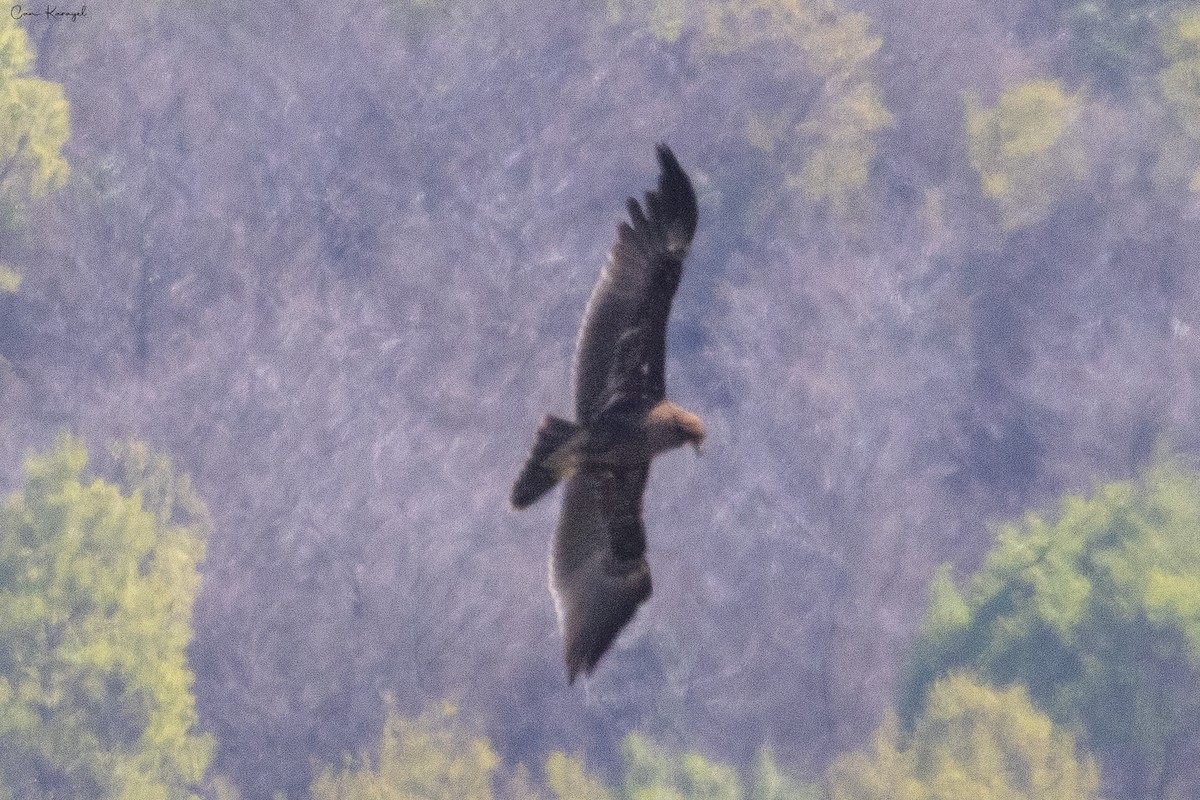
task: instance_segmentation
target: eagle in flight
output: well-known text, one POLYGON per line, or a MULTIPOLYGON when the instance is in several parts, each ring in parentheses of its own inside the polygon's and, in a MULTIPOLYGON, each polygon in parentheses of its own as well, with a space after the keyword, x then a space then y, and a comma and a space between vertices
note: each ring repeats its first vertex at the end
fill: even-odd
POLYGON ((551 554, 550 585, 564 638, 565 661, 570 684, 581 673, 588 675, 652 590, 642 513, 642 499, 653 457, 689 442, 698 450, 705 434, 700 418, 665 398, 665 340, 670 308, 698 221, 697 201, 691 182, 670 149, 662 144, 656 149, 661 170, 657 191, 646 192, 643 206, 632 198, 627 201, 629 221, 619 224, 617 239, 588 302, 577 340, 575 366, 575 423, 547 414, 538 428, 532 450, 513 487, 510 503, 518 510, 526 508, 564 480, 564 501, 551 554))

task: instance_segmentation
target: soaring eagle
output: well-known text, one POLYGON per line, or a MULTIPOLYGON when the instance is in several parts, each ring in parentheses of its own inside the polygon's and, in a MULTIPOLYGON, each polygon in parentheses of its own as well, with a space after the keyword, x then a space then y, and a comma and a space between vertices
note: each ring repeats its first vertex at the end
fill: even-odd
POLYGON ((661 172, 657 191, 646 192, 644 207, 632 198, 626 201, 630 220, 619 225, 617 239, 588 302, 576 345, 575 378, 575 423, 547 414, 538 428, 533 448, 512 489, 511 504, 518 510, 529 506, 565 479, 564 500, 551 555, 550 585, 564 638, 565 659, 569 684, 581 673, 588 675, 652 590, 642 515, 642 499, 653 457, 689 442, 698 450, 705 434, 700 418, 665 398, 665 338, 671 304, 698 221, 697 201, 690 180, 667 145, 657 149, 661 172))

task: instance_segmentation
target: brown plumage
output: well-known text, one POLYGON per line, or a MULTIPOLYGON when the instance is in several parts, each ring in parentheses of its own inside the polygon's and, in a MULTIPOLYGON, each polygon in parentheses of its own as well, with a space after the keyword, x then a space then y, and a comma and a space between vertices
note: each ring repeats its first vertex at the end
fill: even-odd
POLYGON ((698 448, 705 431, 698 417, 665 399, 665 340, 670 308, 698 219, 697 201, 689 179, 668 147, 660 145, 657 152, 661 170, 658 189, 645 194, 644 207, 631 198, 627 204, 630 220, 619 225, 617 238, 587 306, 576 346, 575 423, 547 415, 539 427, 532 450, 514 486, 511 500, 515 509, 526 508, 562 481, 566 482, 563 505, 551 555, 550 584, 562 629, 569 683, 580 673, 590 674, 618 634, 652 592, 641 506, 651 461, 657 454, 689 442, 698 448))

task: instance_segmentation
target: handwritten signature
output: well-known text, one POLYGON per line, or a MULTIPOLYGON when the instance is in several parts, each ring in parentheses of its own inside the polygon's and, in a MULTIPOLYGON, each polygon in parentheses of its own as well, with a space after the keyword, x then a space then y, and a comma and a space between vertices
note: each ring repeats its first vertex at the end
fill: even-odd
POLYGON ((87 6, 83 5, 76 11, 62 10, 55 6, 47 5, 43 11, 29 10, 21 5, 13 5, 10 14, 13 19, 18 20, 28 17, 44 17, 48 19, 70 18, 71 22, 76 22, 80 18, 87 15, 87 6))

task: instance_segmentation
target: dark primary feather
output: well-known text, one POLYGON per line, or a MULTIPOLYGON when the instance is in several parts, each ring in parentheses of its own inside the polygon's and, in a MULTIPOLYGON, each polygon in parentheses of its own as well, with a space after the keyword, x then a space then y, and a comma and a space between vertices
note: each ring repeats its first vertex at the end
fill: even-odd
POLYGON ((660 145, 657 150, 661 171, 657 190, 645 193, 644 208, 631 198, 627 203, 630 221, 619 226, 618 238, 590 298, 577 342, 575 399, 577 420, 586 425, 617 399, 613 391, 632 393, 642 400, 657 401, 665 396, 665 340, 671 304, 681 276, 682 264, 695 231, 698 218, 697 200, 689 179, 668 147, 660 145), (622 374, 614 376, 614 365, 622 374))
POLYGON ((565 657, 570 683, 580 673, 588 675, 642 602, 651 596, 650 570, 645 557, 646 541, 641 516, 642 497, 648 475, 649 465, 624 469, 586 469, 567 481, 551 562, 551 582, 564 635, 565 657))

